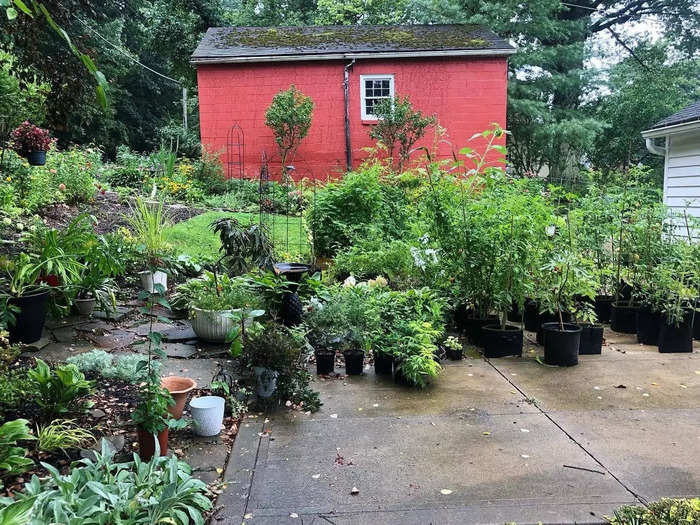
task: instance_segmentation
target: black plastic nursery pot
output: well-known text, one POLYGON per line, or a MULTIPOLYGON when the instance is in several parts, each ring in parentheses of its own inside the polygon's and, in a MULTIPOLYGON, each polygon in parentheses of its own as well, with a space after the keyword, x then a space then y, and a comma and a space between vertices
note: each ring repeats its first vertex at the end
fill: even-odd
POLYGON ((30 344, 36 342, 41 338, 46 319, 47 310, 49 295, 49 291, 41 291, 35 293, 10 299, 8 304, 21 308, 19 312, 15 314, 16 322, 8 328, 9 334, 9 339, 11 344, 18 343, 30 344))
POLYGON ((530 331, 536 331, 539 329, 540 323, 539 305, 536 301, 528 299, 525 303, 524 308, 524 314, 523 318, 524 326, 525 330, 530 331))
POLYGON ((513 301, 511 308, 507 314, 507 320, 514 323, 520 323, 523 317, 523 313, 517 303, 513 301))
POLYGON ((668 323, 666 318, 662 316, 660 323, 658 342, 658 348, 660 353, 689 353, 693 351, 693 339, 692 312, 689 312, 679 326, 668 323))
POLYGON ((580 324, 582 330, 581 333, 579 349, 579 355, 596 355, 602 353, 602 347, 604 336, 604 327, 599 324, 584 323, 580 324))
POLYGON ((464 331, 466 327, 466 319, 468 316, 468 308, 464 305, 458 305, 455 309, 453 313, 453 323, 454 327, 460 331, 464 331))
POLYGON ((400 365, 401 365, 400 361, 394 359, 393 364, 393 378, 395 383, 401 385, 410 386, 410 384, 403 373, 400 365))
POLYGON ((482 347, 481 339, 482 335, 482 328, 487 325, 498 323, 498 318, 494 315, 490 315, 485 318, 480 318, 468 317, 465 321, 465 334, 471 343, 482 347))
MULTIPOLYGON (((539 324, 536 335, 536 340, 538 344, 544 345, 545 334, 543 329, 543 325, 547 323, 559 322, 559 315, 556 313, 543 312, 539 314, 539 324)), ((562 312, 562 319, 564 323, 570 322, 572 318, 571 314, 567 312, 562 312)))
POLYGON ((445 354, 448 359, 457 361, 463 359, 463 348, 460 348, 456 350, 449 348, 445 347, 445 354))
POLYGON ((316 362, 316 369, 317 375, 326 375, 334 373, 335 359, 335 350, 322 348, 314 351, 316 362))
POLYGON ((611 317, 610 319, 611 329, 616 332, 621 333, 633 334, 637 332, 636 323, 636 313, 638 309, 637 305, 618 305, 617 303, 613 303, 611 309, 611 317))
POLYGON ((544 340, 544 362, 549 365, 568 366, 573 366, 578 364, 578 356, 582 330, 580 326, 570 323, 563 323, 563 331, 558 321, 543 324, 543 329, 546 333, 544 340))
POLYGON ((523 342, 523 331, 519 327, 506 325, 505 329, 502 329, 500 325, 487 325, 482 330, 482 336, 481 340, 484 348, 485 357, 490 358, 496 358, 508 356, 522 356, 523 342))
POLYGON ((46 151, 31 151, 26 156, 28 163, 32 166, 41 166, 45 165, 46 161, 46 151))
POLYGON ((649 307, 640 307, 636 312, 636 329, 638 342, 647 345, 657 345, 659 334, 661 321, 661 317, 660 313, 652 311, 649 307))
POLYGON ((343 352, 345 361, 345 365, 346 375, 360 375, 363 373, 364 361, 364 351, 360 350, 347 350, 343 352))
POLYGON ((612 304, 613 304, 615 300, 614 296, 608 295, 596 295, 594 303, 594 310, 599 323, 609 323, 610 321, 612 304))
POLYGON ((695 340, 700 340, 700 312, 696 312, 694 321, 693 336, 695 340))
POLYGON ((393 366, 393 357, 389 354, 374 351, 374 366, 376 375, 391 375, 393 366))

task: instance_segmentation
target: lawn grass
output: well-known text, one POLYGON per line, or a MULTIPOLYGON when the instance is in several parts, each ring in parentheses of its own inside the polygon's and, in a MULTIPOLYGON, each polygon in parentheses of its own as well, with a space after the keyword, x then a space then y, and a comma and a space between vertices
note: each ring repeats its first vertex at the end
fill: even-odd
MULTIPOLYGON (((260 216, 256 213, 209 211, 169 227, 165 231, 166 238, 178 254, 185 254, 198 261, 215 261, 219 256, 220 243, 218 237, 210 228, 210 224, 217 219, 224 217, 234 217, 244 225, 250 222, 258 222, 260 216)), ((294 256, 310 252, 306 228, 300 217, 289 217, 289 222, 287 226, 287 217, 280 215, 265 215, 265 223, 271 231, 277 253, 288 253, 294 256)))

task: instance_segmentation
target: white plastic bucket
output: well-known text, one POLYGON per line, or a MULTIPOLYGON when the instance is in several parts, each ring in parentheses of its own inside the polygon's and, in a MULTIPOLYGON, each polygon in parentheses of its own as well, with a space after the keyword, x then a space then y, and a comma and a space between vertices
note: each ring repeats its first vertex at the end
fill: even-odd
POLYGON ((144 271, 140 273, 141 281, 143 289, 149 293, 153 293, 155 289, 155 285, 160 284, 167 290, 167 273, 160 271, 153 272, 149 271, 144 271))
POLYGON ((205 396, 193 398, 189 404, 191 413, 193 420, 194 433, 199 436, 214 436, 220 433, 223 422, 225 401, 224 398, 217 396, 205 396))

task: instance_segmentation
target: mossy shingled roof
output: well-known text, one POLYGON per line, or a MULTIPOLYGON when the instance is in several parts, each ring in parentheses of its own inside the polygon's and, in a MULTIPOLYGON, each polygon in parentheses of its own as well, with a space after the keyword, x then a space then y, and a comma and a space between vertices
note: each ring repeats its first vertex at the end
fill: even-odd
POLYGON ((193 63, 226 59, 266 57, 323 56, 381 53, 407 53, 442 51, 479 51, 486 55, 490 52, 514 50, 506 41, 482 26, 453 24, 455 25, 351 26, 258 27, 226 27, 209 29, 192 56, 193 63))

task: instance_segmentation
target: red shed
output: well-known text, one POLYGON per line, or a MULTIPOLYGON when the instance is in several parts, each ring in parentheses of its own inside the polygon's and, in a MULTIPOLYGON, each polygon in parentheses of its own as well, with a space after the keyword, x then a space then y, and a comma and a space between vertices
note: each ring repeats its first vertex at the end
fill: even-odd
MULTIPOLYGON (((229 176, 254 178, 259 176, 263 151, 272 164, 279 159, 272 131, 264 125, 265 112, 275 94, 293 85, 314 100, 312 124, 293 161, 297 177, 310 176, 321 178, 339 173, 358 165, 367 155, 365 148, 374 144, 368 133, 376 119, 371 108, 380 99, 397 95, 409 97, 414 107, 426 114, 435 114, 441 127, 446 129, 448 142, 439 146, 440 156, 448 156, 465 145, 470 137, 495 123, 506 125, 507 57, 515 51, 507 42, 483 27, 460 25, 410 25, 406 26, 324 26, 261 28, 248 27, 210 28, 192 56, 198 76, 201 140, 209 150, 220 154, 229 176)), ((425 136, 426 146, 434 138, 425 136)))

